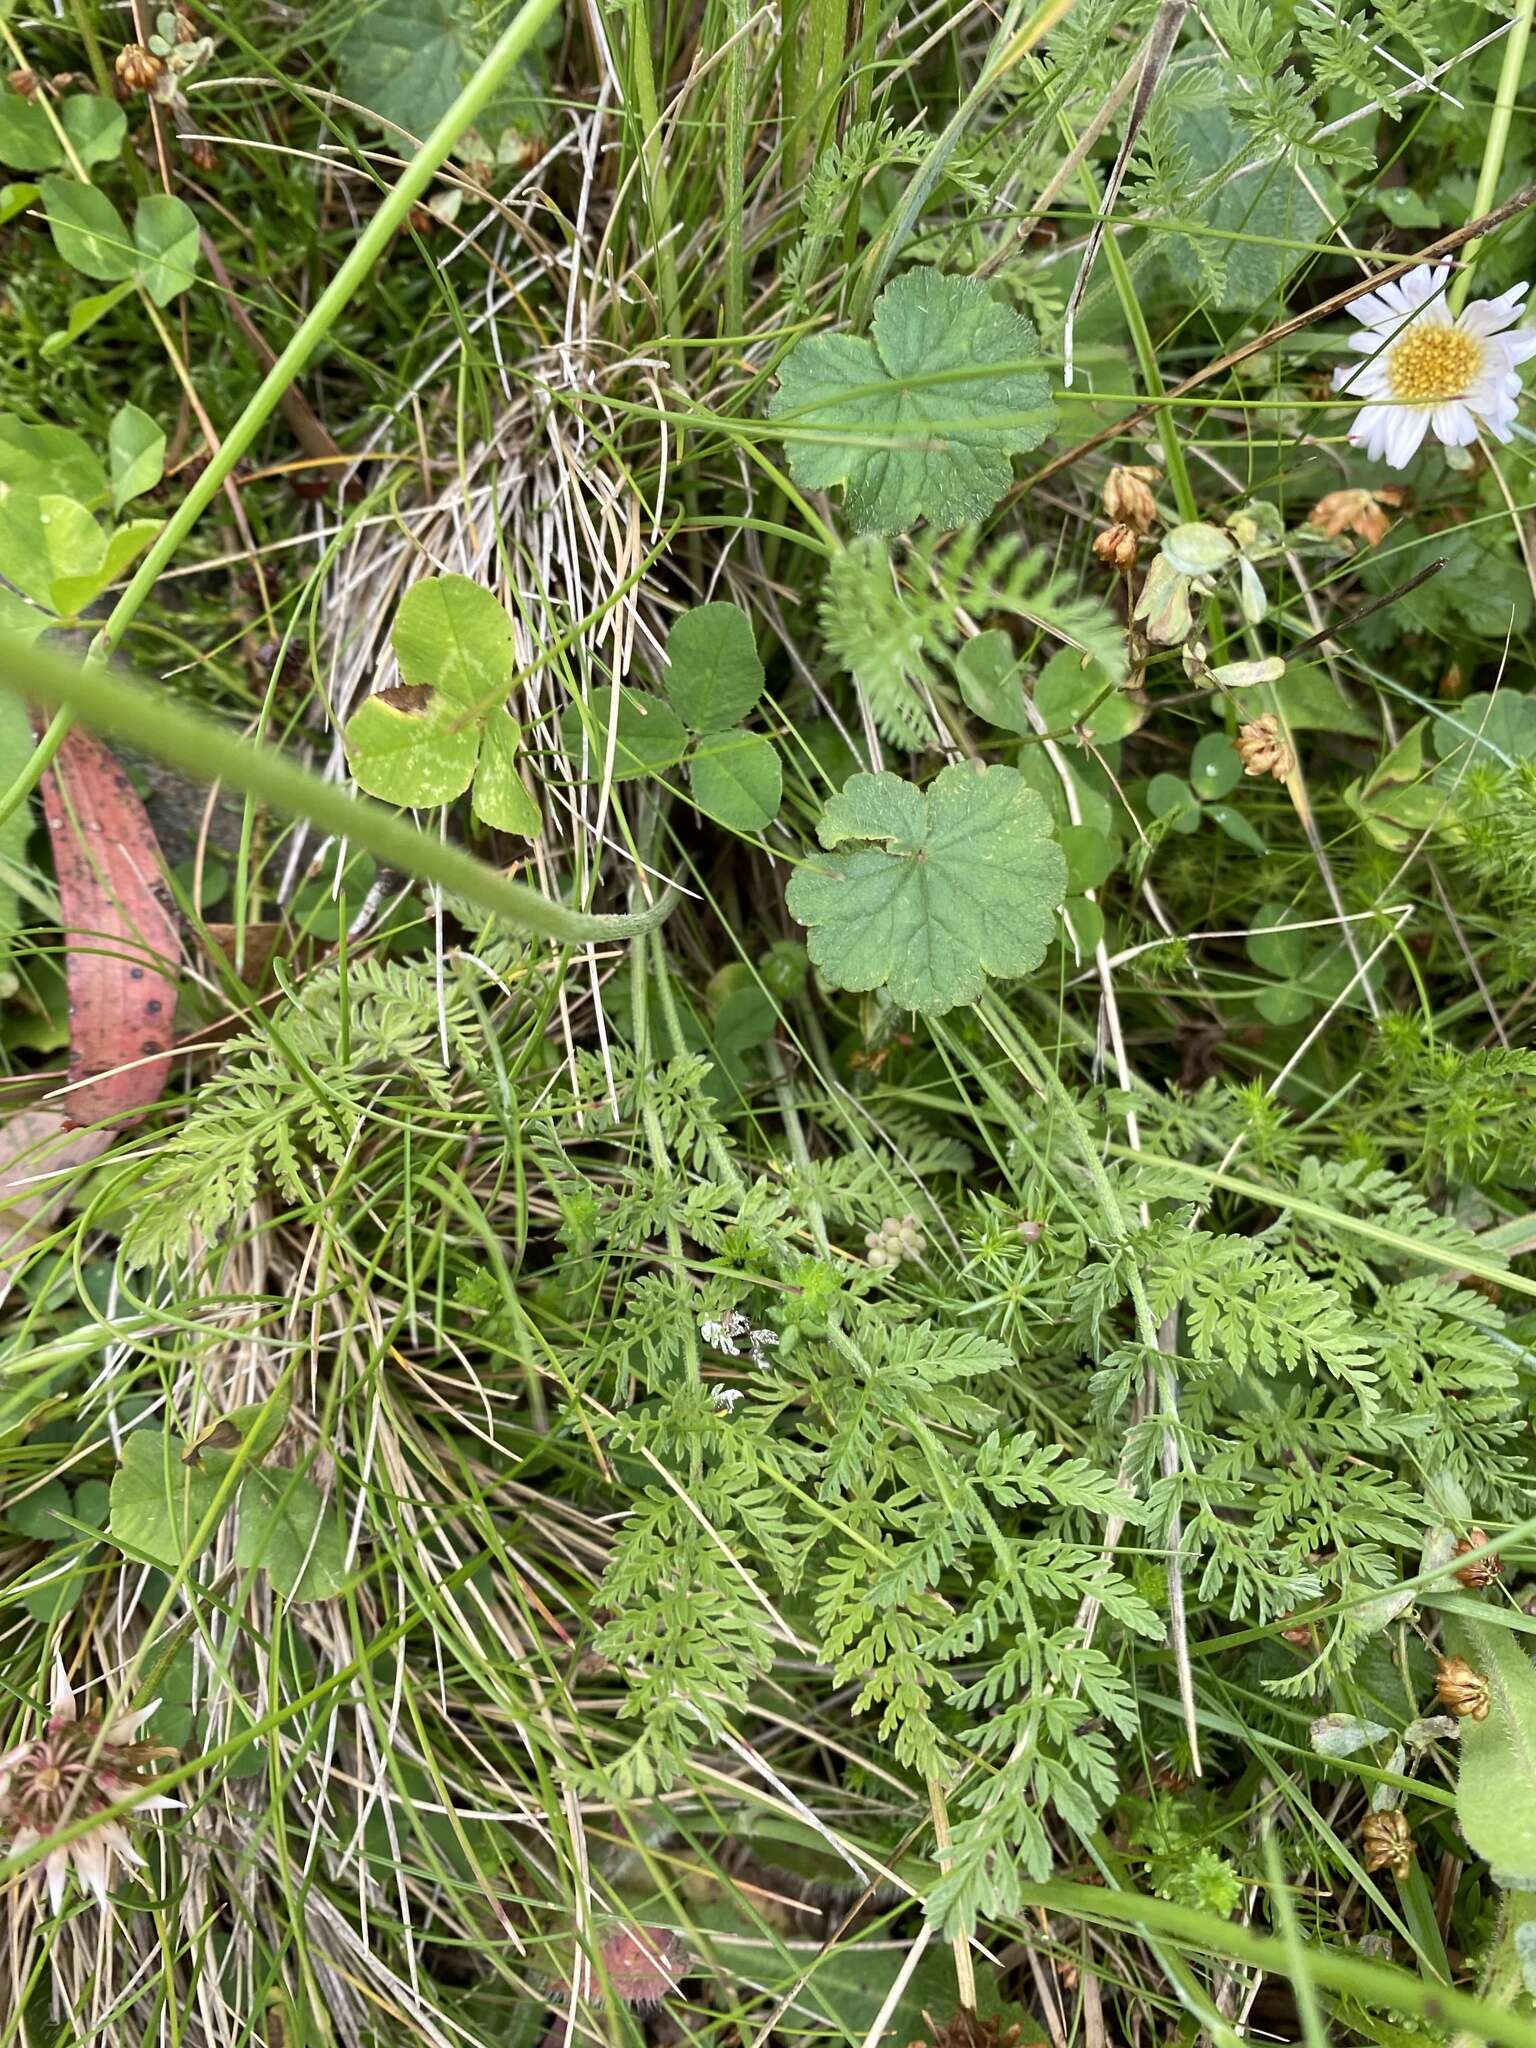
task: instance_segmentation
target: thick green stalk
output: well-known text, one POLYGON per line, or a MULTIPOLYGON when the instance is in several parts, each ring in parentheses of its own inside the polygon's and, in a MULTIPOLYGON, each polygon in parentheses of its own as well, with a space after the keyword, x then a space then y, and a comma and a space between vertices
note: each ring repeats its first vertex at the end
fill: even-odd
POLYGON ((275 750, 240 738, 224 725, 183 708, 161 692, 133 686, 96 664, 79 667, 39 648, 25 648, 14 640, 0 648, 0 685, 85 720, 99 733, 125 740, 201 782, 220 781, 362 847, 384 862, 463 898, 487 914, 532 934, 571 944, 627 938, 647 931, 664 920, 676 898, 669 890, 651 909, 630 915, 585 914, 549 900, 469 854, 417 828, 391 812, 297 765, 275 750))
MULTIPOLYGON (((460 137, 474 124, 553 12, 558 0, 528 0, 391 189, 224 439, 221 447, 173 513, 109 615, 92 648, 93 657, 103 659, 114 650, 170 560, 256 438, 280 400, 382 256, 460 137)), ((0 825, 34 788, 69 726, 72 714, 64 710, 46 735, 27 767, 0 799, 0 825)))
MULTIPOLYGON (((1470 217, 1475 220, 1492 210, 1523 77, 1536 0, 1519 0, 1504 51, 1494 108, 1484 147, 1483 157, 1470 217)), ((1459 312, 1468 295, 1480 240, 1466 243, 1460 268, 1451 285, 1449 297, 1451 310, 1459 312)))

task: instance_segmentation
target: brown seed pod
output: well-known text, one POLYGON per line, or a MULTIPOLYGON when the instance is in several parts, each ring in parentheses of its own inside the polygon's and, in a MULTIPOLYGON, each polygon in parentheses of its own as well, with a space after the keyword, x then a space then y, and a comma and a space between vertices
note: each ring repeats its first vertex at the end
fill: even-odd
POLYGON ((1417 1849, 1410 1828, 1403 1813, 1393 1810, 1368 1815, 1361 1828, 1365 1868, 1369 1874, 1389 1867, 1398 1878, 1407 1876, 1417 1849))
POLYGON ((149 91, 164 70, 164 61, 139 43, 129 42, 118 52, 114 65, 116 76, 129 91, 149 91))
POLYGON ((1137 536, 1129 525, 1117 524, 1104 529, 1097 534, 1092 544, 1094 554, 1102 562, 1121 572, 1129 572, 1136 564, 1138 549, 1137 536))
POLYGON ((43 82, 37 73, 29 68, 23 67, 10 71, 7 76, 7 84, 11 90, 27 101, 36 101, 43 89, 43 82))
MULTIPOLYGON (((1469 1590, 1480 1591, 1497 1581, 1502 1575, 1502 1561, 1496 1553, 1490 1553, 1455 1571, 1454 1575, 1458 1582, 1469 1590)), ((1454 1554, 1459 1557, 1485 1548, 1489 1540, 1484 1530, 1474 1527, 1467 1536, 1457 1541, 1454 1554)))
POLYGON ((1437 1658, 1435 1690, 1439 1703, 1459 1719, 1468 1718, 1480 1722, 1487 1718, 1489 1710, 1489 1686, 1487 1678, 1462 1658, 1453 1656, 1437 1658))
POLYGON ((199 171, 205 174, 211 173, 217 168, 219 160, 217 152, 212 144, 203 138, 191 138, 184 145, 189 162, 199 171))

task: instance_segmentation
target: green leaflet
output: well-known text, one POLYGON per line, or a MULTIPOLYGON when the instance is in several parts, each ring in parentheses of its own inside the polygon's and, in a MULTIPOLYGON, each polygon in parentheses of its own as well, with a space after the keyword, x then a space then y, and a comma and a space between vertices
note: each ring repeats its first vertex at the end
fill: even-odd
POLYGON ((876 304, 871 340, 823 333, 800 341, 785 360, 768 415, 785 426, 790 471, 797 482, 814 489, 846 484, 848 515, 857 530, 890 533, 908 529, 922 519, 949 528, 990 514, 1013 480, 1009 455, 1037 447, 1054 423, 1046 376, 1031 364, 1039 348, 1032 325, 997 302, 980 281, 914 269, 889 286, 876 304))
POLYGON ((344 736, 349 765, 359 786, 372 795, 403 806, 430 806, 452 801, 474 783, 473 813, 492 828, 534 837, 541 827, 538 807, 522 782, 517 763, 520 732, 504 707, 514 660, 512 621, 494 594, 461 575, 424 578, 409 589, 399 607, 390 637, 400 667, 401 683, 364 699, 348 720, 344 736))
POLYGON ((275 1590, 292 1601, 332 1598, 346 1580, 345 1543, 341 1527, 316 1486, 304 1475, 281 1467, 252 1471, 242 1489, 235 1557, 242 1569, 264 1568, 275 1590))
POLYGON ((696 732, 717 732, 734 725, 752 710, 763 690, 764 672, 749 619, 735 604, 715 601, 680 614, 667 637, 668 666, 664 684, 669 701, 688 726, 696 732))
POLYGON ((1457 1818, 1469 1846, 1489 1863, 1494 1878, 1507 1887, 1536 1889, 1536 1668, 1514 1631, 1466 1613, 1471 1602, 1458 1602, 1456 1612, 1445 1615, 1446 1646, 1489 1680, 1489 1712, 1482 1722, 1468 1718, 1460 1721, 1460 1765, 1457 1789, 1457 1818))
POLYGON ((884 986, 900 1006, 936 1014, 981 997, 988 976, 1020 976, 1038 966, 1055 931, 1055 912, 1066 895, 1066 861, 1051 837, 1048 808, 1015 770, 995 765, 978 772, 959 764, 946 767, 925 791, 888 773, 854 775, 828 804, 817 829, 830 858, 808 857, 788 884, 787 907, 810 931, 810 957, 833 985, 859 991, 884 986))

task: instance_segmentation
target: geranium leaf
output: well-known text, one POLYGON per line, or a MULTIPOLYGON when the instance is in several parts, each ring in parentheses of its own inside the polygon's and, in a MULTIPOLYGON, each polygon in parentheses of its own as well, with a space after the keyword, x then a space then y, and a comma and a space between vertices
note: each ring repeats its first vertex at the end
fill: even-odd
POLYGON ((980 998, 988 976, 1024 975, 1039 964, 1055 931, 1055 913, 1066 895, 1066 862, 1051 838, 1048 807, 1015 770, 997 765, 981 771, 957 764, 945 768, 925 792, 888 772, 856 774, 828 804, 817 830, 829 857, 808 857, 790 881, 786 900, 792 914, 810 929, 810 956, 831 983, 854 991, 886 986, 894 1003, 936 1013, 980 998))
POLYGON ((757 734, 738 731, 703 735, 690 763, 692 794, 700 809, 717 822, 738 832, 761 831, 776 814, 782 795, 782 769, 777 751, 768 739, 757 734))
POLYGON ((211 1459, 195 1467, 182 1462, 181 1447, 157 1428, 133 1429, 123 1440, 122 1459, 110 1487, 110 1537, 131 1556, 147 1557, 172 1569, 199 1554, 191 1542, 213 1503, 226 1468, 211 1459))
POLYGON ((764 672, 749 619, 734 603, 715 602, 690 609, 674 622, 667 641, 668 665, 663 685, 669 702, 692 730, 703 733, 723 731, 739 723, 753 709, 763 689, 764 672))
POLYGON ((996 301, 981 281, 914 269, 891 285, 876 304, 871 340, 841 335, 813 335, 797 344, 785 361, 769 415, 784 424, 791 473, 800 484, 819 489, 845 482, 849 517, 860 531, 896 532, 925 519, 945 528, 987 516, 1011 483, 1010 454, 1036 448, 1053 425, 1047 379, 1031 362, 1039 350, 1032 325, 996 301))

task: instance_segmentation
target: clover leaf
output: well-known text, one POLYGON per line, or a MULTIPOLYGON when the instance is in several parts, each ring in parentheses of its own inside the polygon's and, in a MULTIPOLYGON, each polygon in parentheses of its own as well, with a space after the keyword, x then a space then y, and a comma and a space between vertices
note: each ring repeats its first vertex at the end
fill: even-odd
POLYGON ((493 828, 532 837, 541 829, 538 807, 523 784, 517 765, 519 730, 504 707, 514 662, 512 623, 504 608, 490 592, 461 575, 422 579, 405 594, 390 637, 399 664, 401 683, 364 699, 348 720, 344 740, 353 777, 368 794, 402 805, 427 806, 452 801, 474 782, 474 814, 493 828))
POLYGON ((586 727, 592 728, 586 755, 594 778, 606 770, 614 782, 661 774, 687 758, 694 802, 705 815, 734 832, 760 832, 776 815, 782 796, 782 768, 776 748, 765 736, 741 731, 737 723, 756 706, 766 679, 749 618, 732 602, 712 602, 680 614, 668 634, 664 701, 644 691, 623 688, 618 692, 616 730, 610 747, 611 692, 597 691, 584 711, 574 702, 565 712, 561 726, 567 754, 580 760, 586 727))
POLYGON ((944 769, 924 791, 888 772, 855 774, 826 806, 817 833, 830 858, 808 857, 788 883, 790 913, 810 929, 809 953, 828 982, 857 992, 886 986, 894 1003, 933 1014, 980 998, 988 976, 1020 976, 1038 966, 1055 932, 1055 913, 1066 895, 1065 856, 1051 838, 1048 807, 1015 770, 995 765, 978 771, 957 763, 944 769))
POLYGON ((897 532, 924 518, 941 527, 955 527, 990 514, 1013 480, 1009 455, 1037 447, 1054 424, 1046 376, 1032 364, 1039 350, 1032 324, 995 301, 980 280, 915 269, 889 285, 874 309, 872 340, 826 334, 806 337, 786 357, 769 415, 784 424, 791 475, 808 488, 846 484, 848 516, 859 531, 897 532))
POLYGON ((695 732, 715 732, 735 725, 753 709, 764 686, 764 672, 749 619, 736 604, 714 601, 683 613, 673 624, 667 640, 668 667, 664 684, 668 698, 685 723, 695 732))

